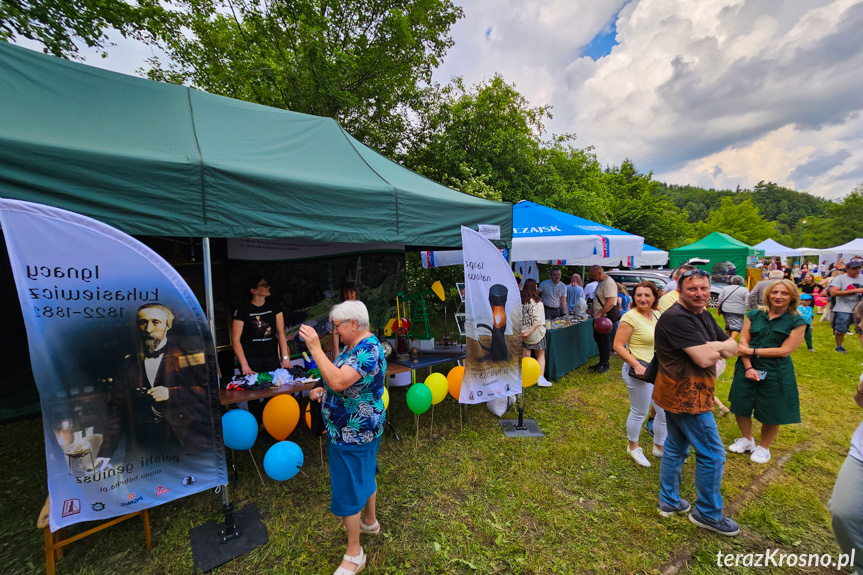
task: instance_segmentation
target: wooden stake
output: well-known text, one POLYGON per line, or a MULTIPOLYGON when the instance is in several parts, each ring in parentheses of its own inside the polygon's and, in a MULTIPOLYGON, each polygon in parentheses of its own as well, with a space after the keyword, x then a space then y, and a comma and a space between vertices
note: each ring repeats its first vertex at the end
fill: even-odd
POLYGON ((264 486, 266 485, 261 474, 254 457, 251 451, 251 449, 249 449, 250 456, 252 460, 261 481, 264 486))
POLYGON ((430 440, 434 439, 433 438, 433 433, 434 413, 434 405, 432 405, 431 408, 431 419, 430 436, 430 440))

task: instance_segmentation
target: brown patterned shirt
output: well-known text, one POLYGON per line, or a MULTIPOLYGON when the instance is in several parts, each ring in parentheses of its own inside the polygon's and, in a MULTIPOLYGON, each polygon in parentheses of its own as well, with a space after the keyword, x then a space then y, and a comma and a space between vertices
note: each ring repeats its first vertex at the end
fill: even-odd
POLYGON ((705 368, 700 368, 684 350, 684 348, 703 345, 711 341, 725 341, 730 337, 719 327, 711 313, 706 310, 700 314, 694 314, 679 303, 674 303, 659 319, 655 332, 655 354, 658 360, 658 369, 653 394, 653 398, 657 405, 672 413, 697 414, 712 411, 714 407, 713 398, 716 376, 715 365, 705 368))

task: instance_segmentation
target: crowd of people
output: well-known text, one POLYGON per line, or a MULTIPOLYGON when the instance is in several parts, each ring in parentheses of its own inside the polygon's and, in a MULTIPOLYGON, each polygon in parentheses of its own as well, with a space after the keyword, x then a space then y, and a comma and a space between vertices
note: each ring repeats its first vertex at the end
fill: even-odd
MULTIPOLYGON (((587 285, 574 273, 568 285, 561 283, 561 269, 552 268, 549 279, 539 283, 527 278, 521 288, 523 318, 522 333, 524 357, 535 355, 544 372, 546 320, 570 313, 609 318, 616 328, 607 333, 594 330, 600 360, 589 369, 600 374, 609 371, 612 352, 624 361, 622 373, 631 407, 625 425, 628 455, 640 466, 652 466, 639 443, 640 430, 653 411, 651 456, 660 460, 658 511, 664 517, 684 512, 697 527, 732 537, 740 532, 737 523, 725 515, 721 488, 726 457, 713 410, 734 414, 741 435, 726 448, 733 454, 749 453, 751 462, 763 464, 771 460, 770 448, 783 425, 801 422, 797 384, 791 354, 805 339, 811 350, 811 325, 815 292, 814 275, 802 272, 796 284, 783 269, 774 269, 749 292, 738 275, 719 295, 719 313, 725 320, 724 330, 707 310, 711 295, 711 274, 688 264, 677 269, 663 294, 651 280, 638 283, 630 294, 598 265, 589 268, 587 285), (681 472, 691 450, 695 452, 695 504, 680 496, 681 472), (716 378, 736 355, 728 410, 714 394, 716 378), (752 417, 761 423, 760 438, 754 439, 752 417)), ((333 333, 345 347, 328 355, 315 329, 304 324, 299 331, 326 384, 309 392, 311 401, 320 402, 325 431, 329 440, 331 494, 330 511, 343 520, 347 538, 346 553, 335 575, 349 575, 362 570, 368 560, 360 544, 360 534, 377 535, 382 530, 376 515, 377 453, 386 418, 383 397, 386 362, 380 343, 370 330, 368 312, 355 293, 346 293, 330 314, 333 333)), ((268 306, 269 284, 257 276, 248 280, 248 300, 234 315, 233 345, 243 373, 273 368, 287 356, 281 312, 268 306), (269 353, 258 353, 265 344, 269 353)), ((854 435, 851 452, 839 475, 830 505, 836 536, 844 552, 863 548, 863 506, 858 495, 863 483, 863 424, 854 435)), ((839 352, 842 338, 852 323, 863 343, 863 286, 857 282, 863 262, 853 259, 824 287, 833 298, 829 305, 839 352)), ((863 375, 855 399, 863 408, 863 375)), ((540 386, 551 386, 542 376, 540 386)))
MULTIPOLYGON (((718 315, 724 319, 724 330, 707 310, 711 295, 711 274, 688 264, 676 269, 663 294, 651 280, 637 283, 631 295, 597 265, 589 269, 589 284, 583 287, 580 276, 573 274, 568 294, 568 309, 561 295, 559 310, 576 311, 580 299, 592 300, 591 315, 595 318, 607 317, 617 325, 611 335, 594 331, 600 361, 588 368, 597 373, 608 372, 611 350, 624 361, 621 376, 629 394, 630 409, 625 426, 628 453, 639 466, 650 467, 651 463, 638 441, 645 420, 653 440, 651 455, 660 460, 659 512, 663 517, 687 512, 691 521, 703 529, 730 536, 739 534, 738 524, 723 514, 721 487, 726 455, 712 411, 718 406, 721 414, 734 413, 740 434, 726 449, 733 454, 748 454, 753 463, 764 464, 772 459, 770 448, 783 425, 801 422, 798 388, 791 353, 805 341, 808 349, 814 351, 811 334, 816 302, 832 323, 838 353, 847 353, 842 345, 845 334, 853 328, 863 341, 863 280, 858 279, 863 262, 857 258, 839 264, 820 282, 807 266, 791 270, 772 263, 767 270, 767 279, 757 282, 750 293, 742 276, 734 276, 718 297, 718 315), (680 496, 681 469, 692 449, 696 455, 695 484, 698 499, 693 505, 680 496), (728 408, 714 395, 715 382, 729 360, 736 356, 728 408), (756 442, 753 429, 753 417, 762 425, 756 442), (631 300, 631 310, 624 307, 624 298, 631 300), (828 301, 815 301, 823 291, 828 301)), ((831 505, 837 539, 845 552, 863 546, 863 504, 848 502, 863 484, 863 457, 851 457, 863 448, 863 424, 855 435, 856 446, 842 470, 831 505)), ((560 270, 554 269, 550 283, 559 282, 560 270)), ((859 404, 863 385, 863 377, 857 398, 859 404)))

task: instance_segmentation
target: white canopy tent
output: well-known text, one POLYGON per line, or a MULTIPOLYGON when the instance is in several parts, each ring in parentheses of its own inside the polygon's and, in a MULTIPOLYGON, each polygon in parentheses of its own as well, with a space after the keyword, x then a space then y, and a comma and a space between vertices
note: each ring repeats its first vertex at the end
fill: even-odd
POLYGON ((800 257, 803 255, 801 250, 787 247, 779 243, 772 239, 769 238, 752 247, 757 250, 764 250, 765 256, 772 257, 800 257))
POLYGON ((863 238, 858 238, 848 243, 822 250, 825 252, 836 254, 841 257, 848 259, 855 256, 859 256, 863 257, 863 238))
POLYGON ((855 256, 859 256, 863 257, 863 238, 858 238, 848 243, 820 250, 820 263, 827 264, 836 263, 842 257, 846 262, 855 256))

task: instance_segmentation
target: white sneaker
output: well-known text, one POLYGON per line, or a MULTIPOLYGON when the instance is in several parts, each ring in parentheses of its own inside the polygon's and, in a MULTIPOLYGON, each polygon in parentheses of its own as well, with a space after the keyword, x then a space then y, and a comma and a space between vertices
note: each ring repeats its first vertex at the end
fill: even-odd
POLYGON ((548 381, 542 374, 537 381, 537 385, 538 387, 547 388, 552 386, 552 382, 548 381))
POLYGON ((627 446, 627 453, 640 465, 646 467, 651 467, 651 464, 646 458, 641 447, 636 448, 635 450, 630 450, 627 446))
POLYGON ((757 445, 753 450, 750 459, 753 462, 762 464, 767 463, 771 459, 771 455, 770 450, 761 446, 757 445))
POLYGON ((752 452, 757 446, 753 439, 749 439, 742 437, 735 440, 728 448, 729 452, 741 454, 747 452, 752 452))
POLYGON ((661 458, 663 455, 663 450, 659 448, 654 444, 653 445, 652 450, 652 454, 654 457, 661 458))

